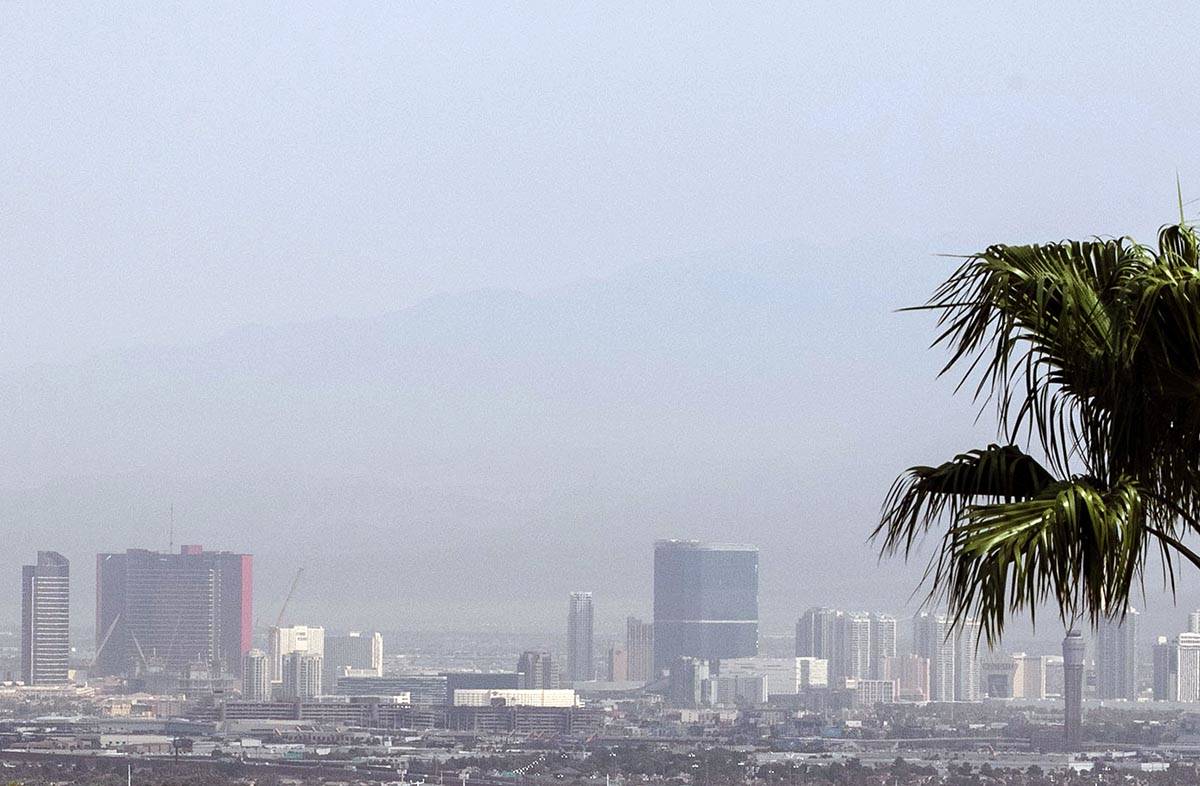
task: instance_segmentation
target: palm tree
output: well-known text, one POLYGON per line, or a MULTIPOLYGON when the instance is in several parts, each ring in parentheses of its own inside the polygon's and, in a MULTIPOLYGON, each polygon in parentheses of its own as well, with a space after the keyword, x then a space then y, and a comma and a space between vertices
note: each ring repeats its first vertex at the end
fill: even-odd
POLYGON ((1160 231, 1157 250, 1124 238, 1016 246, 996 245, 965 259, 922 308, 939 313, 937 345, 947 348, 951 357, 941 372, 958 371, 977 399, 996 405, 999 444, 965 452, 940 465, 912 467, 893 484, 874 535, 884 555, 911 555, 924 534, 937 525, 946 529, 924 577, 931 603, 945 602, 957 625, 975 617, 990 644, 999 639, 1009 613, 1027 612, 1032 618, 1038 605, 1053 603, 1068 624, 1083 616, 1093 623, 1124 615, 1131 594, 1143 586, 1147 559, 1158 554, 1167 584, 1174 593, 1176 564, 1180 557, 1200 567, 1200 557, 1180 541, 1200 528, 1200 269, 1196 268, 1200 238, 1183 220, 1160 231))

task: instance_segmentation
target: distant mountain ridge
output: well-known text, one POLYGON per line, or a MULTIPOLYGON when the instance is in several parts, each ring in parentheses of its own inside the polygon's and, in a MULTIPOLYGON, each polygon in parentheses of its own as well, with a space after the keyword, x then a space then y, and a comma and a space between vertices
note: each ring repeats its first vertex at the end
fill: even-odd
MULTIPOLYGON (((161 544, 166 506, 175 504, 180 539, 253 552, 258 556, 259 604, 269 604, 298 561, 306 565, 306 588, 294 603, 318 616, 349 604, 362 624, 388 614, 382 625, 437 621, 555 609, 568 588, 594 588, 601 617, 649 611, 649 542, 663 536, 732 537, 764 546, 764 606, 786 606, 771 599, 830 573, 828 562, 810 551, 816 540, 861 559, 866 523, 906 449, 891 439, 906 430, 891 400, 910 410, 914 380, 928 386, 930 364, 889 363, 889 356, 915 356, 926 337, 915 320, 856 309, 856 287, 894 288, 899 306, 924 285, 898 272, 893 280, 862 281, 828 261, 830 254, 786 244, 739 258, 634 272, 538 294, 491 289, 436 297, 379 317, 240 329, 200 345, 119 353, 69 367, 41 366, 0 374, 0 405, 11 415, 0 427, 0 522, 9 527, 34 522, 48 543, 78 560, 96 550, 161 544), (834 484, 850 468, 861 473, 848 500, 834 484), (790 555, 803 555, 804 574, 785 566, 790 555), (367 588, 348 578, 370 574, 367 588)), ((90 582, 86 562, 75 574, 90 582)))

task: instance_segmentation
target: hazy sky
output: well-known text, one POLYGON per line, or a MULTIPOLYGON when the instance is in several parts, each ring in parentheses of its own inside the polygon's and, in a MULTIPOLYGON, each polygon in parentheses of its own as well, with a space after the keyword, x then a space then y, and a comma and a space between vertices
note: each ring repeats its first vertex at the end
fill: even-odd
MULTIPOLYGON (((944 268, 932 253, 1096 233, 1133 233, 1147 239, 1175 215, 1175 173, 1188 196, 1200 195, 1200 105, 1193 98, 1199 11, 1186 4, 1123 10, 1116 4, 703 4, 379 4, 0 4, 0 365, 15 375, 35 363, 75 364, 140 348, 204 344, 251 323, 270 326, 387 314, 438 294, 502 287, 545 296, 581 282, 655 269, 660 261, 791 242, 837 251, 836 263, 818 256, 795 261, 797 275, 848 285, 830 295, 824 325, 862 321, 877 352, 861 352, 862 331, 841 328, 822 335, 824 357, 866 358, 894 388, 864 398, 879 411, 818 426, 859 446, 876 426, 948 397, 947 386, 926 378, 936 363, 921 352, 925 326, 901 327, 889 311, 927 290, 944 268)), ((93 476, 115 510, 161 506, 136 497, 143 469, 101 463, 81 470, 67 450, 55 470, 55 434, 40 431, 19 437, 50 469, 30 470, 29 453, 9 452, 3 487, 30 496, 2 519, 26 553, 41 545, 60 502, 45 502, 61 477, 93 476)), ((828 503, 819 516, 825 521, 849 504, 855 544, 878 505, 877 489, 839 488, 833 475, 813 482, 834 498, 861 493, 864 500, 828 503)), ((916 441, 966 448, 974 443, 966 402, 940 433, 916 441)), ((914 456, 903 446, 854 461, 882 478, 914 456)), ((137 399, 119 398, 87 409, 101 419, 136 413, 137 399)), ((52 388, 23 388, 8 403, 54 405, 52 388)), ((197 514, 193 531, 208 543, 225 533, 197 514)), ((259 599, 266 603, 292 568, 276 567, 259 599)), ((264 541, 287 533, 278 522, 254 533, 264 541)), ((204 452, 198 432, 195 443, 173 442, 184 455, 204 452)), ((233 444, 220 459, 250 460, 233 444)), ((577 477, 547 480, 561 494, 577 477)), ((2 425, 10 440, 30 420, 2 425)), ((110 548, 123 537, 117 515, 111 528, 110 548)), ((191 473, 185 462, 162 472, 191 473)))
POLYGON ((483 285, 539 287, 687 251, 797 236, 842 246, 864 235, 915 239, 934 252, 981 241, 1152 230, 1171 217, 1174 172, 1200 187, 1194 152, 1199 107, 1188 99, 1195 61, 1193 8, 1117 10, 1116 4, 842 4, 687 4, 578 5, 245 3, 5 4, 0 11, 0 257, 6 270, 0 305, 4 360, 24 362, 137 343, 199 339, 236 326, 383 311, 435 292, 483 285))

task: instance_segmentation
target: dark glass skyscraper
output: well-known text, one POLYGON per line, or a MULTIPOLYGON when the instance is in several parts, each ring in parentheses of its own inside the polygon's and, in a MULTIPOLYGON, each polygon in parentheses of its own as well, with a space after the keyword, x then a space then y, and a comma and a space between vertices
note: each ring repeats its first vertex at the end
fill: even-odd
POLYGON ((672 540, 655 542, 654 571, 654 661, 656 673, 660 673, 682 656, 712 660, 758 655, 758 550, 755 546, 672 540))
POLYGON ((97 645, 96 668, 100 674, 120 674, 160 668, 176 673, 188 664, 203 663, 229 674, 240 675, 243 656, 249 651, 251 642, 252 565, 250 555, 221 552, 206 552, 199 546, 184 546, 179 553, 172 554, 136 549, 120 554, 97 555, 97 645))
POLYGON ((22 679, 26 685, 42 685, 68 682, 69 665, 69 561, 60 554, 52 551, 39 551, 37 557, 37 565, 22 566, 22 608, 21 669, 22 679))

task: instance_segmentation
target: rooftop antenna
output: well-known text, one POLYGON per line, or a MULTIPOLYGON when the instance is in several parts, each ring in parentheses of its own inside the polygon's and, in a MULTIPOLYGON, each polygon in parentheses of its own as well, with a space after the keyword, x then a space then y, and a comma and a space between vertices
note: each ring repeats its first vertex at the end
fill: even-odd
POLYGON ((174 507, 172 501, 169 511, 169 542, 168 553, 173 553, 174 549, 173 541, 174 537, 174 507))

